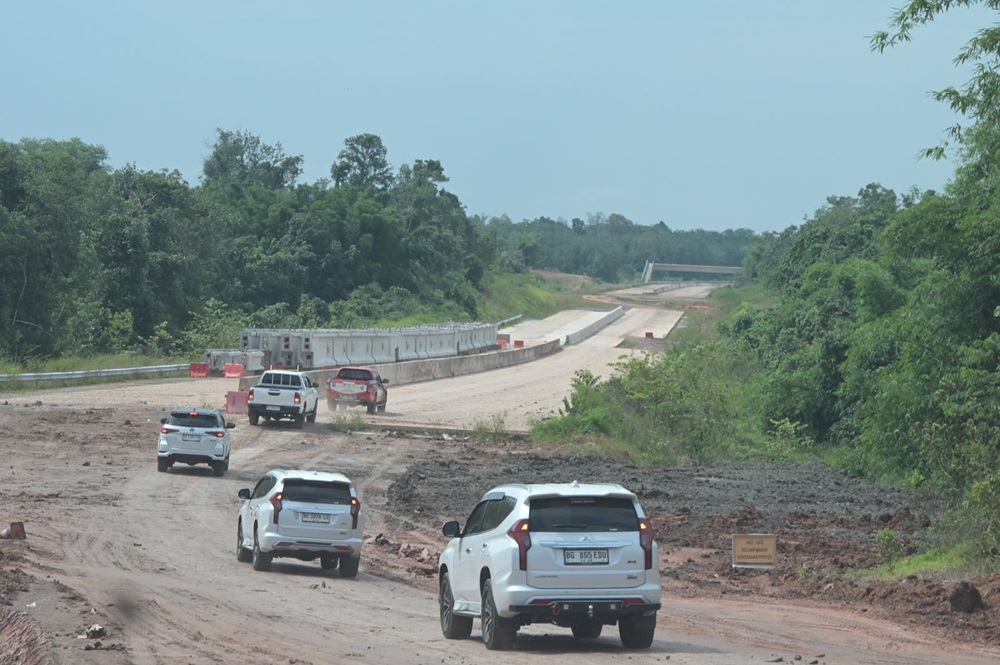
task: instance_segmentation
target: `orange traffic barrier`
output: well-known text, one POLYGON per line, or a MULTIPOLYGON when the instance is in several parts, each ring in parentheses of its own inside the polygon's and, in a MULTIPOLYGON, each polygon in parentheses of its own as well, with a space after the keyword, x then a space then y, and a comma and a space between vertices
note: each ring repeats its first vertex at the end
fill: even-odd
POLYGON ((224 378, 242 378, 244 371, 244 365, 240 364, 224 364, 224 378))
POLYGON ((508 341, 504 339, 498 339, 497 343, 500 348, 505 350, 508 346, 508 341))
POLYGON ((228 391, 226 395, 226 413, 235 414, 248 414, 248 393, 241 391, 228 391))
POLYGON ((209 376, 209 365, 206 363, 191 363, 189 367, 189 377, 206 378, 209 376))
POLYGON ((524 341, 522 340, 514 340, 514 348, 524 348, 524 341))
POLYGON ((652 339, 655 337, 654 336, 653 332, 645 332, 645 338, 648 339, 652 339))

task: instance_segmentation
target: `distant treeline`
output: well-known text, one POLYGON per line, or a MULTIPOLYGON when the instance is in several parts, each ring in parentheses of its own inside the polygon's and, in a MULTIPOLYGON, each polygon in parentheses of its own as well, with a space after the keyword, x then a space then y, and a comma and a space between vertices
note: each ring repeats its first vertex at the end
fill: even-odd
POLYGON ((199 354, 207 347, 233 347, 239 327, 331 327, 480 318, 484 281, 502 273, 541 268, 584 274, 604 280, 636 279, 647 260, 738 265, 753 234, 749 232, 672 231, 662 224, 641 227, 616 214, 563 223, 543 218, 515 224, 505 217, 469 216, 459 198, 443 187, 448 180, 439 161, 421 159, 393 170, 380 137, 369 133, 347 138, 327 178, 311 184, 300 184, 302 157, 285 155, 280 143, 270 145, 248 132, 219 130, 197 185, 188 184, 177 171, 140 171, 133 165, 111 170, 105 149, 78 140, 23 139, 16 143, 0 141, 0 359, 21 364, 32 359, 112 353, 199 354))

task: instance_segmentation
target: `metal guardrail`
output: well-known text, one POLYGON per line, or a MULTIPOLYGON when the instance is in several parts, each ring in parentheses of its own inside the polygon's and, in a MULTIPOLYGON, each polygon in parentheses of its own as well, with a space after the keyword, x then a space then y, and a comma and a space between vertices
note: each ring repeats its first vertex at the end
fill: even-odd
POLYGON ((49 381, 55 382, 107 377, 156 376, 180 372, 189 369, 190 363, 180 364, 139 367, 60 372, 5 374, 0 375, 0 384, 27 383, 49 381))

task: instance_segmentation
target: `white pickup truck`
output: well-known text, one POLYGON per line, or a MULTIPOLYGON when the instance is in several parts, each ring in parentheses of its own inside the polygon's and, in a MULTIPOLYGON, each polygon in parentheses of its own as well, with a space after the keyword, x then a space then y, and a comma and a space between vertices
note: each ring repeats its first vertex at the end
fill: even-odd
POLYGON ((305 372, 281 370, 267 370, 262 375, 257 384, 248 391, 248 416, 250 425, 256 426, 261 418, 269 420, 291 419, 299 429, 303 428, 305 422, 314 423, 317 415, 318 399, 318 391, 316 386, 305 372))

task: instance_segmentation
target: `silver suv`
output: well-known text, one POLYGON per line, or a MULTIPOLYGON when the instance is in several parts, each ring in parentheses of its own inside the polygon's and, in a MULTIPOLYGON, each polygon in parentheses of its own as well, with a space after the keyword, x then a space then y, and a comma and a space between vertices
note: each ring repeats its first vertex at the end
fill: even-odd
POLYGON ((362 541, 361 505, 352 482, 343 474, 316 471, 273 469, 259 479, 252 491, 248 488, 239 490, 238 497, 243 500, 238 519, 236 555, 239 562, 252 562, 255 571, 269 570, 273 557, 290 557, 305 561, 319 560, 322 568, 329 571, 339 568, 340 577, 355 577, 359 569, 362 541))
POLYGON ((175 408, 161 422, 157 453, 158 471, 165 472, 175 463, 182 463, 190 465, 201 464, 210 464, 215 476, 223 476, 228 469, 231 449, 231 439, 229 430, 235 428, 235 423, 227 422, 221 412, 215 409, 175 408))
POLYGON ((635 494, 616 484, 582 484, 576 481, 567 484, 501 485, 486 493, 472 512, 463 530, 457 520, 445 523, 442 532, 451 539, 439 559, 439 602, 442 633, 450 640, 470 637, 474 617, 480 618, 483 641, 490 651, 512 648, 518 628, 537 622, 569 627, 577 639, 596 639, 605 625, 617 625, 623 646, 632 649, 648 648, 652 644, 662 592, 657 547, 650 524, 635 494))

